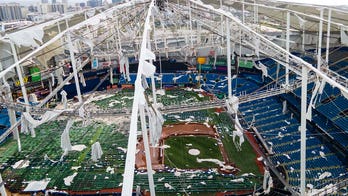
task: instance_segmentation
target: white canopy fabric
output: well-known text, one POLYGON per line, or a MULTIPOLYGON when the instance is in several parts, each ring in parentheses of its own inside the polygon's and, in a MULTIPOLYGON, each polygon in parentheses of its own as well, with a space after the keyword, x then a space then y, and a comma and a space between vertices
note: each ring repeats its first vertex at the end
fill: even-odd
POLYGON ((66 108, 67 110, 67 95, 66 91, 62 90, 60 93, 62 97, 61 100, 65 110, 66 108))
POLYGON ((161 136, 162 132, 162 126, 164 122, 164 119, 162 115, 156 107, 155 106, 151 108, 147 107, 146 108, 147 113, 149 120, 150 139, 151 146, 152 145, 154 146, 157 145, 161 136))
POLYGON ((99 161, 97 160, 100 159, 103 154, 103 152, 101 146, 99 142, 95 142, 92 146, 91 155, 91 159, 95 162, 99 161))
POLYGON ((43 114, 40 119, 42 120, 37 120, 33 118, 29 112, 24 112, 23 111, 21 119, 23 121, 21 122, 23 127, 21 129, 23 133, 27 133, 28 132, 28 128, 30 129, 32 137, 34 137, 36 136, 35 131, 34 129, 40 125, 49 121, 55 118, 60 115, 63 111, 61 110, 55 110, 53 111, 48 111, 43 114))
POLYGON ((73 124, 73 120, 69 120, 67 123, 65 128, 61 136, 61 147, 63 151, 71 151, 72 149, 72 147, 69 134, 70 132, 70 128, 71 128, 73 124))
POLYGON ((121 59, 119 59, 120 69, 120 73, 122 73, 124 78, 126 78, 127 81, 130 81, 129 70, 129 61, 127 56, 123 56, 122 53, 119 58, 121 59))

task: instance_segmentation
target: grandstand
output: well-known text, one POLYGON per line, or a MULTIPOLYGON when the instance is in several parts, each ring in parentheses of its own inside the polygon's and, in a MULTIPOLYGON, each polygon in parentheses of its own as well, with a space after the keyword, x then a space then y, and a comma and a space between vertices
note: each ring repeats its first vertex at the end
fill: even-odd
POLYGON ((348 195, 348 34, 348 12, 345 8, 273 1, 230 0, 226 1, 196 0, 133 0, 114 5, 109 5, 68 15, 58 19, 0 35, 0 48, 6 52, 0 54, 0 107, 0 195, 24 194, 51 195, 290 195, 348 195))

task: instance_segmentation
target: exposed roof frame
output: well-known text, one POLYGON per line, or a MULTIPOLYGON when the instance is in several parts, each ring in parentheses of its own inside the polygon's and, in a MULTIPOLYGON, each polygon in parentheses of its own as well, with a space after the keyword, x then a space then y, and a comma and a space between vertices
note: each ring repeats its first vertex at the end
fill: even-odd
POLYGON ((311 71, 315 72, 317 76, 321 78, 327 82, 331 85, 338 88, 339 89, 343 92, 347 94, 348 94, 348 88, 346 88, 342 85, 329 77, 324 73, 314 67, 310 64, 306 62, 302 59, 288 52, 283 48, 274 43, 244 24, 237 18, 232 15, 232 14, 221 9, 217 9, 210 5, 205 4, 199 0, 188 0, 191 2, 197 5, 213 11, 219 14, 229 18, 237 24, 246 30, 253 34, 260 39, 260 41, 267 43, 268 45, 273 47, 285 54, 288 54, 291 58, 292 61, 295 61, 295 63, 302 67, 302 66, 306 66, 307 67, 309 71, 311 71))
MULTIPOLYGON (((327 23, 329 22, 327 19, 318 17, 318 16, 306 14, 306 13, 301 12, 289 9, 276 7, 267 5, 245 2, 238 0, 229 0, 229 1, 249 5, 253 6, 255 5, 261 7, 272 9, 279 11, 288 12, 295 14, 300 15, 313 19, 327 23)), ((334 21, 330 21, 331 25, 335 25, 340 28, 340 27, 344 27, 348 28, 348 26, 341 23, 335 22, 334 21)), ((331 9, 330 7, 329 7, 324 7, 322 8, 331 9)))
MULTIPOLYGON (((148 0, 135 0, 137 1, 132 1, 121 4, 120 4, 94 16, 82 22, 68 28, 63 31, 39 47, 34 50, 24 57, 17 62, 11 65, 4 70, 0 72, 0 78, 2 78, 10 71, 16 66, 21 64, 25 61, 39 52, 44 48, 55 42, 59 39, 63 37, 67 32, 79 29, 86 25, 91 24, 94 20, 103 16, 106 14, 111 14, 115 11, 119 9, 127 7, 132 6, 138 3, 146 3, 150 1, 148 0)), ((9 43, 10 41, 11 40, 5 39, 1 40, 1 41, 9 43)))

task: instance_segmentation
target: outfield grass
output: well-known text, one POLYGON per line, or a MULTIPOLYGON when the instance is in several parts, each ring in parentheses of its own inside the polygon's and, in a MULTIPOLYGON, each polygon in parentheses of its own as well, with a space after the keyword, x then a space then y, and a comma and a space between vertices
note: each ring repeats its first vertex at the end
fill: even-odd
POLYGON ((242 151, 237 151, 237 150, 230 134, 234 131, 233 125, 232 125, 227 113, 220 113, 218 117, 215 113, 211 115, 214 124, 218 125, 223 128, 222 129, 223 131, 219 134, 222 139, 223 144, 230 161, 235 163, 237 167, 241 170, 240 174, 246 173, 250 173, 250 172, 256 175, 261 175, 261 173, 255 161, 256 161, 257 156, 252 147, 246 138, 245 137, 245 142, 241 145, 242 151), (225 127, 228 128, 228 131, 225 130, 225 127))
POLYGON ((165 164, 170 167, 183 169, 200 168, 217 168, 218 166, 217 164, 210 162, 204 162, 198 163, 196 158, 205 159, 217 159, 223 161, 221 153, 217 145, 217 141, 213 138, 205 136, 180 136, 176 137, 171 137, 165 140, 165 145, 170 145, 170 148, 165 149, 165 164), (198 156, 191 155, 187 152, 191 149, 197 149, 201 152, 198 156), (193 144, 191 145, 187 144, 193 144))

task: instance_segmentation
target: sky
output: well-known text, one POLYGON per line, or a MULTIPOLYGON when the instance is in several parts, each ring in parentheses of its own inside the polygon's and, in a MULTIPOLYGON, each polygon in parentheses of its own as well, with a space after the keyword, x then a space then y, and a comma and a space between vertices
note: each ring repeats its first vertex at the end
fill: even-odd
MULTIPOLYGON (((323 5, 347 5, 348 7, 348 0, 280 0, 283 1, 293 2, 300 3, 305 3, 323 5)), ((38 3, 41 0, 0 0, 0 3, 17 2, 23 5, 29 5, 38 3)), ((68 0, 69 4, 73 4, 82 2, 86 2, 88 0, 68 0)), ((61 0, 57 0, 58 3, 61 0)), ((111 2, 111 0, 107 0, 110 2, 111 2)))

